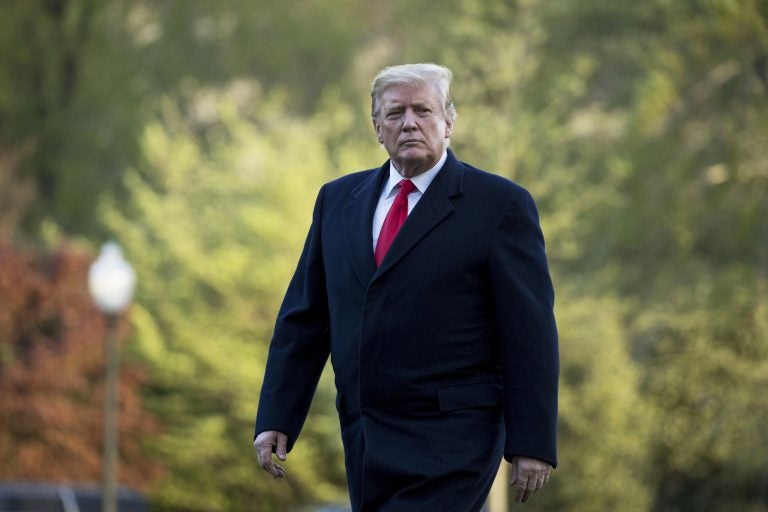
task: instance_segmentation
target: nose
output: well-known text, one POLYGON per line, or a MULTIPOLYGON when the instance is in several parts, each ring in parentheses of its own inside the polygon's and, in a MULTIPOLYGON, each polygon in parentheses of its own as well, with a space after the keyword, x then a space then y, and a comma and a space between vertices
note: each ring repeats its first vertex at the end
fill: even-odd
POLYGON ((417 129, 417 117, 415 113, 410 109, 406 109, 405 113, 404 113, 402 129, 404 131, 411 131, 417 129))

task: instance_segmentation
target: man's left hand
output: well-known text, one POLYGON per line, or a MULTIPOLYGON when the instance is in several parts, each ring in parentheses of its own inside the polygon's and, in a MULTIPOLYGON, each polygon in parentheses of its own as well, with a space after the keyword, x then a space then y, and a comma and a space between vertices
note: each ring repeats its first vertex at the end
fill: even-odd
POLYGON ((547 463, 537 459, 519 456, 514 456, 510 464, 511 468, 510 485, 515 487, 515 501, 518 503, 524 503, 535 493, 540 489, 549 481, 551 466, 547 463))

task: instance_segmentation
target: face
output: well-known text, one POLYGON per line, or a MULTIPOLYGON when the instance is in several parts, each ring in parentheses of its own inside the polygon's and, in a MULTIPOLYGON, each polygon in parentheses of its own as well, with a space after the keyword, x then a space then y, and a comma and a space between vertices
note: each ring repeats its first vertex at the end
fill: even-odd
POLYGON ((433 84, 395 85, 389 87, 382 93, 379 104, 379 112, 373 122, 379 142, 383 144, 398 169, 405 177, 411 177, 424 172, 434 166, 440 158, 448 143, 452 130, 452 122, 446 117, 438 88, 433 84))

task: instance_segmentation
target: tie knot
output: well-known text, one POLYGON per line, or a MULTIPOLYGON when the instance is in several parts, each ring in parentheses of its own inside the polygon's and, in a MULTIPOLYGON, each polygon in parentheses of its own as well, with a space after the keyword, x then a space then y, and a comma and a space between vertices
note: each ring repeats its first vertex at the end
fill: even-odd
POLYGON ((401 195, 407 195, 414 191, 416 188, 412 181, 403 179, 399 182, 400 190, 398 194, 401 195))

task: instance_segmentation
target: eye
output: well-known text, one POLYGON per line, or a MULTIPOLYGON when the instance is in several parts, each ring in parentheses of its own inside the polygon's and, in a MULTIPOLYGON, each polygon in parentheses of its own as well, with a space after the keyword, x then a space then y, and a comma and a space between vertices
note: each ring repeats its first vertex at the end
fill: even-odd
POLYGON ((402 110, 398 109, 395 109, 388 112, 387 112, 385 117, 388 119, 395 119, 399 118, 402 114, 402 110))

